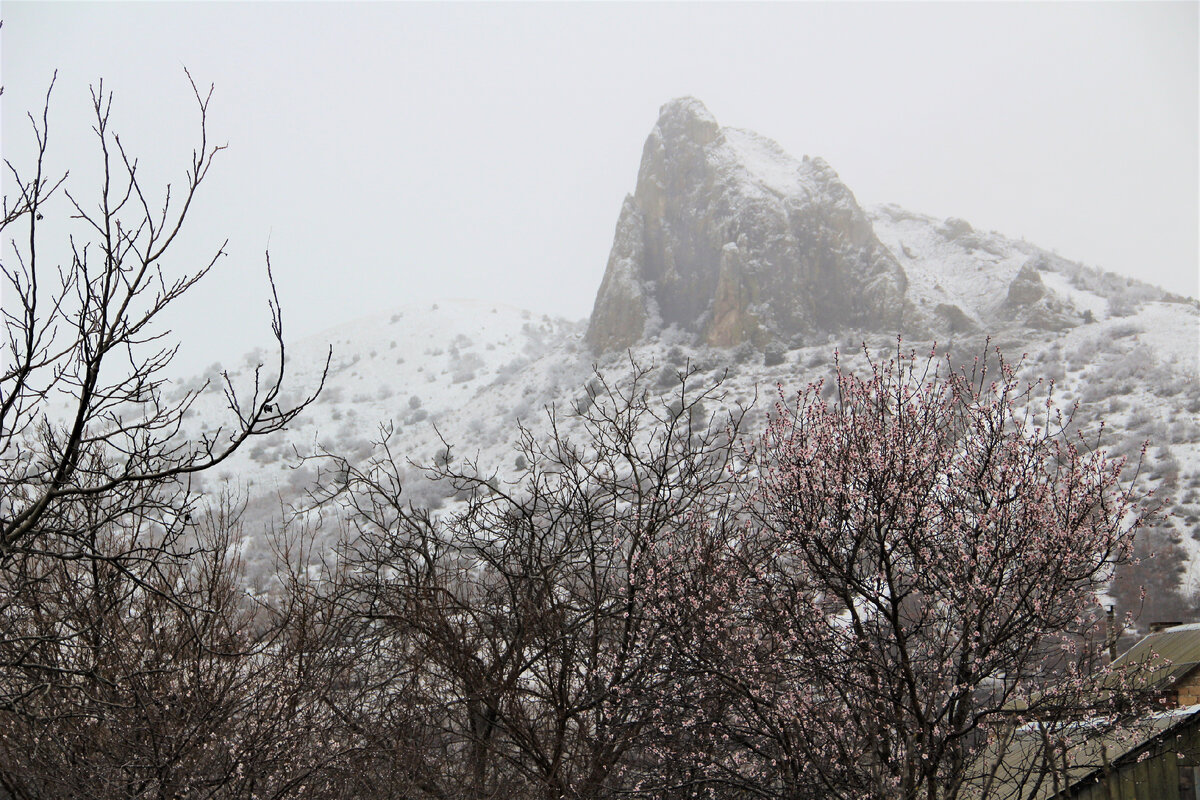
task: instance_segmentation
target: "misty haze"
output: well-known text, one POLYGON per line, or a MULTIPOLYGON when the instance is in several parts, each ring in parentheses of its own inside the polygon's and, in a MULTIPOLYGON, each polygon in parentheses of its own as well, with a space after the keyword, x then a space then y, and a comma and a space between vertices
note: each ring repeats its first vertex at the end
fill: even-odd
POLYGON ((962 800, 1200 796, 1200 264, 1197 227, 1197 5, 1091 5, 9 4, 4 7, 4 356, 0 400, 0 798, 852 798, 962 800))

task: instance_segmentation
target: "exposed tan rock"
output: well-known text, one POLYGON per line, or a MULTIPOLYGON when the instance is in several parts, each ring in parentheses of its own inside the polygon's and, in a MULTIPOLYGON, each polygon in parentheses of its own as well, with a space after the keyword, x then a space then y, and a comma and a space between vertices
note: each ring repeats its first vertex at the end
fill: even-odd
POLYGON ((631 195, 625 199, 618 221, 613 246, 603 280, 596 299, 587 335, 588 342, 594 351, 601 352, 628 347, 642 338, 646 326, 648 309, 640 275, 644 252, 642 231, 645 223, 631 195))
POLYGON ((750 132, 721 127, 703 105, 692 97, 666 103, 645 144, 635 192, 622 207, 608 266, 587 332, 588 344, 597 352, 626 347, 670 324, 695 333, 698 342, 724 347, 748 342, 760 348, 775 340, 789 341, 811 333, 843 330, 897 330, 909 309, 905 299, 906 277, 898 262, 876 237, 870 222, 834 171, 821 159, 794 160, 771 141, 750 132))
POLYGON ((1049 291, 1042 280, 1037 268, 1030 263, 1026 263, 1010 283, 1003 309, 1004 315, 1032 329, 1060 331, 1074 326, 1078 321, 1074 312, 1065 306, 1061 299, 1049 291))
POLYGON ((1014 309, 1020 309, 1030 306, 1043 298, 1046 294, 1046 289, 1037 270, 1027 263, 1021 269, 1010 284, 1005 302, 1007 307, 1014 309))

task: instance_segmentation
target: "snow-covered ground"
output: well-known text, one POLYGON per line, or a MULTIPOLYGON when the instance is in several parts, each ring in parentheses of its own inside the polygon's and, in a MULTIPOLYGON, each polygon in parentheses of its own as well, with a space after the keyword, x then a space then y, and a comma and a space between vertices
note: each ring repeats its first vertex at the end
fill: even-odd
POLYGON ((1067 276, 1061 273, 1048 271, 1041 274, 1042 280, 1045 285, 1068 301, 1081 311, 1090 311, 1095 320, 1105 320, 1108 316, 1108 299, 1094 292, 1078 288, 1072 284, 1067 276))
MULTIPOLYGON (((631 359, 654 370, 651 385, 665 392, 672 388, 672 376, 686 364, 700 367, 699 381, 714 382, 728 374, 722 388, 727 404, 758 404, 749 421, 756 426, 777 398, 777 384, 789 393, 831 373, 834 348, 851 364, 862 337, 850 331, 784 354, 782 363, 766 366, 763 354, 748 347, 725 349, 702 347, 673 330, 626 353, 591 354, 583 341, 585 323, 553 318, 486 301, 448 300, 352 321, 288 346, 287 401, 294 402, 316 388, 330 347, 333 353, 323 392, 288 431, 252 443, 206 480, 232 480, 252 495, 297 500, 315 476, 312 466, 295 469, 298 457, 326 450, 362 463, 371 456, 373 442, 389 430, 393 456, 419 464, 432 464, 449 442, 457 458, 468 458, 503 478, 516 474, 518 422, 544 432, 547 407, 555 407, 569 432, 571 411, 588 396, 585 388, 596 366, 613 381, 629 373, 631 359)), ((995 234, 978 232, 957 220, 940 221, 886 206, 871 213, 877 234, 901 263, 909 279, 909 301, 927 314, 940 303, 955 304, 986 331, 1003 337, 1007 354, 1028 353, 1027 374, 1054 378, 1060 400, 1080 403, 1079 422, 1085 426, 1105 425, 1107 447, 1135 457, 1145 439, 1152 442, 1142 488, 1160 487, 1172 498, 1173 524, 1189 560, 1184 584, 1200 588, 1200 495, 1200 314, 1195 305, 1146 299, 1153 287, 1135 286, 1140 295, 1116 296, 1121 315, 1112 314, 1115 294, 1131 286, 995 234), (996 321, 1012 279, 1033 258, 1044 287, 1077 312, 1079 323, 1062 332, 1033 331, 996 321)), ((212 381, 187 421, 190 436, 214 429, 225 412, 218 381, 212 381)), ((236 385, 247 386, 257 363, 272 364, 275 355, 257 351, 228 368, 236 385)), ((409 466, 405 489, 417 503, 440 501, 422 487, 419 468, 409 466)), ((875 335, 869 342, 878 353, 894 347, 894 339, 875 335)), ((175 389, 202 386, 203 375, 175 389)))
POLYGON ((891 205, 871 209, 870 216, 877 236, 899 261, 909 280, 908 296, 916 306, 932 310, 940 304, 956 305, 977 324, 983 324, 1005 300, 1009 284, 1029 259, 1028 255, 1015 249, 998 237, 967 230, 962 232, 934 219, 901 211, 891 205))
POLYGON ((1200 311, 1195 307, 1179 303, 1151 302, 1146 304, 1136 318, 1141 329, 1137 335, 1139 340, 1147 344, 1160 360, 1174 364, 1194 376, 1200 375, 1200 311))
MULTIPOLYGON (((248 449, 223 474, 268 488, 296 482, 284 466, 294 449, 304 454, 325 450, 364 458, 384 425, 391 425, 393 442, 404 457, 429 462, 442 447, 438 432, 461 449, 490 453, 510 446, 517 418, 537 417, 548 386, 571 383, 568 375, 586 379, 587 359, 580 350, 582 326, 494 303, 458 300, 398 309, 395 313, 359 319, 289 345, 285 403, 293 403, 319 386, 327 353, 332 352, 324 390, 288 431, 248 449), (510 426, 508 441, 494 441, 502 426, 510 426)), ((223 398, 211 389, 197 405, 190 421, 199 429, 212 428, 222 412, 223 398)), ((256 363, 270 364, 275 355, 256 351, 230 371, 236 385, 247 386, 256 363)))

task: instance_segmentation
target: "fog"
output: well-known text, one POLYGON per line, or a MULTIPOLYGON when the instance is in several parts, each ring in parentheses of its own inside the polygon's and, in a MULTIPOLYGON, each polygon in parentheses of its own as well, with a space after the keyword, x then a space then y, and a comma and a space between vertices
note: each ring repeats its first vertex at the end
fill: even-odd
POLYGON ((114 96, 111 122, 150 180, 181 182, 196 140, 198 117, 184 68, 213 96, 208 125, 216 143, 227 143, 202 189, 169 267, 200 267, 228 239, 228 255, 174 312, 183 372, 223 358, 232 361, 268 336, 264 251, 270 250, 289 337, 306 336, 348 319, 442 298, 475 297, 579 319, 589 313, 606 261, 621 200, 634 186, 642 145, 662 103, 685 93, 700 98, 722 124, 757 130, 796 155, 820 155, 836 169, 863 205, 885 202, 1025 238, 1071 259, 1145 280, 1181 294, 1199 296, 1197 4, 560 4, 4 3, 2 39, 4 157, 27 167, 33 147, 25 112, 39 110, 52 76, 50 171, 65 172, 79 198, 93 197, 98 153, 89 118, 89 87, 101 79, 114 96))

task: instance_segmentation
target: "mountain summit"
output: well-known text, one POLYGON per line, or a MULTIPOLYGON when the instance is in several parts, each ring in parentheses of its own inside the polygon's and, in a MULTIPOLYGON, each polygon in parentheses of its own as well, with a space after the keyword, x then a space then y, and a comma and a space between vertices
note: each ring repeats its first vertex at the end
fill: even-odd
POLYGON ((608 263, 587 333, 588 344, 596 352, 625 348, 670 325, 696 334, 698 343, 724 347, 749 342, 762 348, 777 340, 794 346, 809 336, 850 328, 858 330, 895 330, 906 316, 907 276, 897 259, 878 239, 867 216, 832 168, 820 158, 795 160, 772 141, 749 131, 722 127, 700 101, 686 96, 666 103, 645 143, 635 192, 623 202, 608 263))

